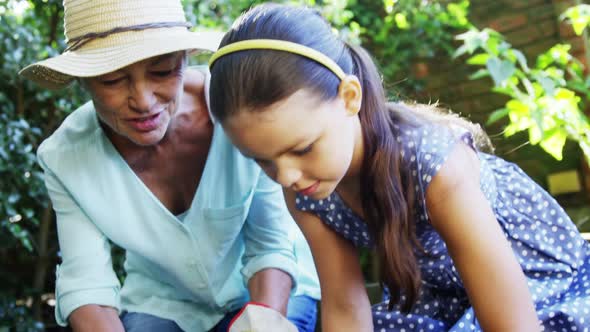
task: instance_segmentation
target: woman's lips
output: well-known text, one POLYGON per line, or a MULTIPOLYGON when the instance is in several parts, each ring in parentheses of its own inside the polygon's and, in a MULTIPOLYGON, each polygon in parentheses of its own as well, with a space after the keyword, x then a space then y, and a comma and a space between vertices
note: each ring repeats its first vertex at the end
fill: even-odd
POLYGON ((306 188, 299 191, 302 195, 308 196, 312 194, 318 189, 320 182, 318 181, 317 180, 314 184, 306 188))
POLYGON ((159 124, 160 124, 161 116, 163 112, 158 112, 158 113, 147 117, 131 119, 127 120, 131 127, 139 131, 145 132, 154 130, 154 129, 158 128, 159 124))

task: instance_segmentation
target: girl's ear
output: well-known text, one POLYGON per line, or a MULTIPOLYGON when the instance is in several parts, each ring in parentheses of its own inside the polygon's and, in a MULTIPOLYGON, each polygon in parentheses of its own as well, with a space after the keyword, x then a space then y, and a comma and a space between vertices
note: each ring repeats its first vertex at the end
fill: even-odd
POLYGON ((359 81, 357 77, 353 75, 348 75, 342 79, 338 91, 338 96, 345 102, 345 106, 346 110, 349 115, 356 115, 360 110, 361 105, 362 101, 362 88, 359 81))

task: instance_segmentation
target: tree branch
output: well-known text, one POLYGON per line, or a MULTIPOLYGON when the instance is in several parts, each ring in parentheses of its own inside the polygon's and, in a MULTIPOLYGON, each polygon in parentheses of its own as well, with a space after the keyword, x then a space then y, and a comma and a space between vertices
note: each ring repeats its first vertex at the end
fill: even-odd
POLYGON ((34 297, 33 308, 33 315, 36 321, 42 321, 42 301, 41 296, 44 289, 48 267, 50 259, 48 247, 50 230, 53 219, 53 212, 51 203, 50 202, 43 212, 39 227, 39 231, 37 239, 38 245, 38 259, 36 264, 33 285, 33 289, 38 292, 34 297))

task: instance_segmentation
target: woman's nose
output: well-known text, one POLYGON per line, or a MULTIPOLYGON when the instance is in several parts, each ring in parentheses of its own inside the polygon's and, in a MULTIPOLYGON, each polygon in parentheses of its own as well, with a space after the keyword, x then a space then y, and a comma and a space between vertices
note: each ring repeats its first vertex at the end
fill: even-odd
POLYGON ((145 113, 150 112, 154 104, 156 98, 155 97, 154 92, 150 85, 146 82, 140 81, 135 82, 131 83, 129 99, 129 105, 131 109, 138 112, 145 113))

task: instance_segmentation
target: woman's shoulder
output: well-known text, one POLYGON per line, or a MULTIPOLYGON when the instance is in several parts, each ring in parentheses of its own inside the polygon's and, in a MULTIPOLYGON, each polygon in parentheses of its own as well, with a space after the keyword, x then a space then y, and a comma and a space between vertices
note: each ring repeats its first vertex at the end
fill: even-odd
POLYGON ((90 139, 100 128, 94 107, 91 100, 68 115, 56 130, 47 138, 43 142, 39 148, 40 151, 49 150, 66 150, 75 145, 78 145, 90 139))
POLYGON ((67 116, 58 128, 47 138, 43 141, 37 150, 37 155, 40 162, 45 165, 50 166, 63 165, 73 158, 79 159, 88 157, 97 147, 97 142, 103 135, 92 102, 88 102, 67 116))
POLYGON ((194 93, 202 93, 205 85, 205 82, 209 76, 209 72, 207 67, 203 66, 189 66, 186 70, 183 78, 184 88, 185 92, 194 93))
POLYGON ((195 120, 197 125, 209 122, 213 120, 209 109, 208 92, 208 85, 210 78, 208 68, 201 66, 190 66, 185 72, 183 80, 183 92, 184 94, 182 99, 180 116, 184 119, 184 123, 189 123, 189 127, 194 130, 195 124, 195 120))

